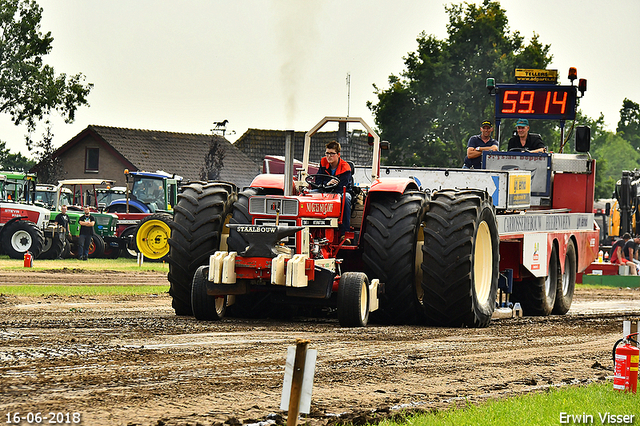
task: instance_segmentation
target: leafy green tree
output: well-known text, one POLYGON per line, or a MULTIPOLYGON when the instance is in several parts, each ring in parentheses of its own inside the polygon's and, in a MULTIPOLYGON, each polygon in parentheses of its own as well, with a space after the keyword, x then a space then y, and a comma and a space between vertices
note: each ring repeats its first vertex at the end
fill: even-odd
POLYGON ((20 153, 11 153, 9 149, 6 148, 6 143, 0 140, 0 170, 9 171, 14 171, 27 172, 35 163, 34 161, 27 158, 20 153))
MULTIPOLYGON (((481 5, 465 3, 446 7, 449 17, 447 40, 440 40, 424 33, 419 34, 417 51, 409 53, 404 59, 406 69, 399 76, 391 75, 388 80, 389 89, 383 90, 374 85, 377 103, 368 102, 383 139, 389 140, 393 145, 385 163, 404 165, 460 167, 465 156, 468 137, 479 132, 480 121, 493 116, 493 101, 485 88, 487 77, 493 77, 498 82, 514 82, 514 68, 546 68, 552 58, 549 52, 550 46, 541 44, 537 34, 528 45, 519 33, 510 31, 505 10, 495 1, 484 0, 481 5)), ((532 125, 532 131, 542 134, 546 144, 559 146, 557 124, 532 125)), ((502 132, 506 138, 513 127, 513 121, 504 120, 502 132)), ((503 139, 502 146, 506 149, 506 139, 503 139)))
POLYGON ((624 98, 623 105, 620 111, 620 119, 617 126, 617 134, 627 140, 636 149, 640 150, 640 105, 627 98, 624 98))
POLYGON ((602 184, 596 186, 596 199, 601 198, 611 198, 614 188, 615 182, 621 178, 623 170, 633 170, 637 168, 640 163, 640 153, 627 141, 618 135, 610 132, 606 133, 604 143, 595 150, 594 156, 597 160, 597 174, 602 174, 598 179, 602 184))
MULTIPOLYGON (((54 68, 44 63, 43 56, 51 52, 53 39, 50 32, 42 34, 40 27, 42 8, 33 0, 0 0, 0 113, 8 113, 16 125, 25 124, 30 134, 34 131, 37 124, 55 111, 61 115, 67 122, 73 122, 78 107, 88 105, 87 97, 93 85, 84 83, 85 78, 81 73, 71 76, 64 74, 56 75, 54 68)), ((27 144, 31 146, 32 142, 28 137, 27 144)))

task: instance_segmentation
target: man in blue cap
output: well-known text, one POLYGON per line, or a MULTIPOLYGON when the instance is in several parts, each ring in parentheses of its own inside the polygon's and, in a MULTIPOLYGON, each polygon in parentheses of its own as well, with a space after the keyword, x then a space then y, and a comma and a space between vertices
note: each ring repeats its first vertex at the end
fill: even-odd
POLYGON ((546 148, 539 134, 529 133, 529 123, 527 119, 519 118, 516 123, 517 134, 510 138, 508 144, 508 151, 515 150, 527 151, 534 153, 539 153, 546 152, 546 148))
POLYGON ((469 140, 467 147, 467 154, 464 160, 463 168, 468 169, 482 169, 482 151, 498 151, 498 142, 490 136, 493 130, 492 121, 486 120, 481 123, 481 134, 472 136, 469 140))

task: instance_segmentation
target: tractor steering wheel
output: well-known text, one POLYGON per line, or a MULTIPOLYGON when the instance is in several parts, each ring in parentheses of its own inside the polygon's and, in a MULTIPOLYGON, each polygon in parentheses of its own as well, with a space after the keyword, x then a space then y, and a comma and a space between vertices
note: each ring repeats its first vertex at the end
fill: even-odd
POLYGON ((330 175, 324 174, 313 174, 306 176, 305 181, 312 187, 310 188, 321 190, 328 191, 336 188, 340 181, 335 177, 330 175), (316 178, 330 178, 326 183, 320 183, 316 182, 316 178))
POLYGON ((530 150, 526 148, 522 147, 523 148, 515 147, 510 149, 509 148, 509 152, 530 152, 530 150))

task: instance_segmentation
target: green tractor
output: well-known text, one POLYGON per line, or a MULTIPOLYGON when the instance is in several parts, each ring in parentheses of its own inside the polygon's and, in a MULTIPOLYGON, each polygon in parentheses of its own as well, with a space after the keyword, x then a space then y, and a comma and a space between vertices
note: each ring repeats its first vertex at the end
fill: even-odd
POLYGON ((116 236, 117 215, 101 211, 98 207, 97 186, 113 186, 113 181, 97 179, 71 179, 59 181, 57 186, 49 185, 37 185, 35 199, 52 210, 51 218, 52 222, 59 213, 61 205, 68 205, 67 215, 70 219, 71 242, 64 252, 65 257, 74 256, 77 252, 77 245, 80 231, 79 218, 83 215, 82 207, 87 204, 92 210, 91 214, 96 218, 95 232, 89 250, 89 257, 99 257, 116 258, 120 255, 121 249, 126 246, 126 241, 116 236))

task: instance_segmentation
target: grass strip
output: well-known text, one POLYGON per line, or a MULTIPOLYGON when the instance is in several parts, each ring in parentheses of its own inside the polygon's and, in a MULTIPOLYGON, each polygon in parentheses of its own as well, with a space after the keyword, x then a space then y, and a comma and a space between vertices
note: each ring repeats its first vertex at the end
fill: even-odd
POLYGON ((0 270, 13 270, 38 271, 56 269, 80 269, 90 271, 112 270, 117 271, 139 271, 160 272, 167 273, 169 269, 167 262, 152 262, 148 261, 144 262, 142 266, 137 266, 136 259, 121 258, 115 259, 90 259, 86 261, 81 261, 77 259, 67 259, 43 260, 37 259, 33 261, 33 267, 25 268, 23 260, 9 258, 6 256, 0 256, 0 270))
POLYGON ((379 424, 383 426, 480 425, 513 426, 531 426, 569 424, 640 424, 640 412, 639 395, 614 391, 611 380, 604 382, 599 382, 584 386, 571 386, 552 389, 542 393, 528 394, 502 400, 492 400, 479 405, 470 404, 463 408, 438 411, 434 413, 422 414, 396 421, 385 420, 379 424))

